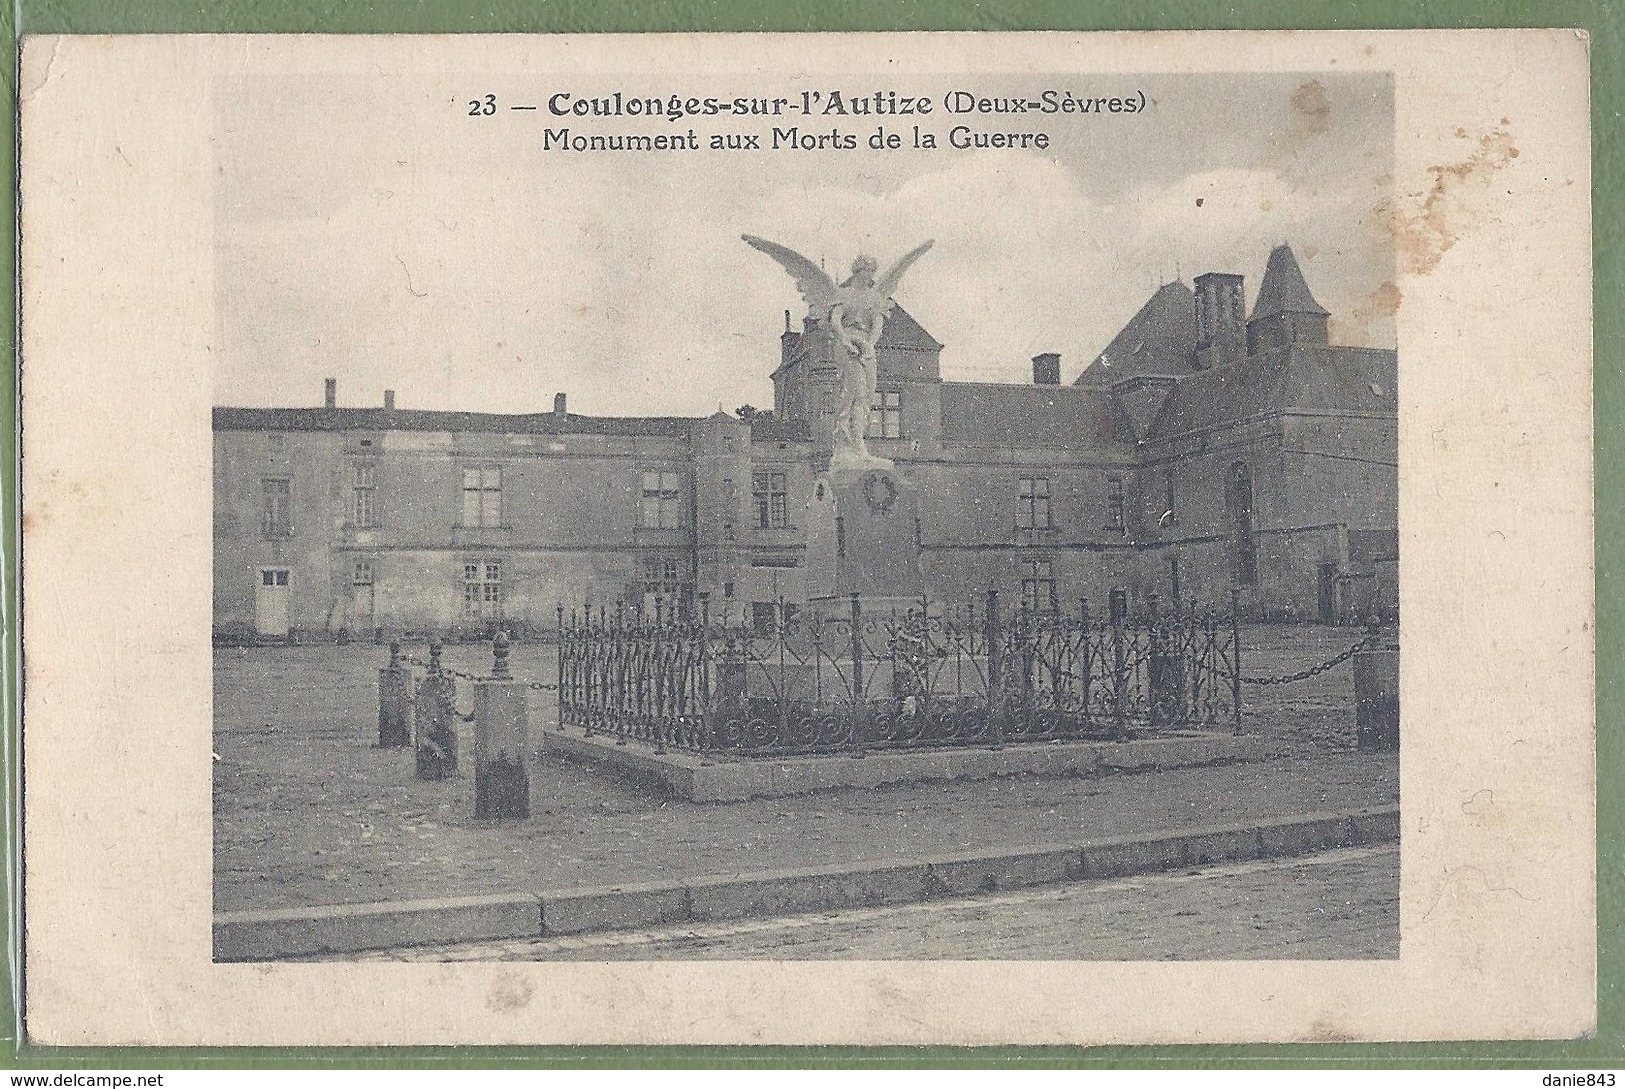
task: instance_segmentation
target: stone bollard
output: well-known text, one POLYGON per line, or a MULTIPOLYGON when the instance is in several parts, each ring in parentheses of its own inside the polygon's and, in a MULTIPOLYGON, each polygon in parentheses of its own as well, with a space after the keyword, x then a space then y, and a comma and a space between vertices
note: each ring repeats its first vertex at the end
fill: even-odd
POLYGON ((1400 746, 1399 669, 1399 650, 1397 644, 1389 644, 1375 649, 1359 651, 1353 657, 1353 662, 1359 750, 1365 752, 1398 751, 1400 746))
POLYGON ((393 748, 405 747, 411 744, 409 724, 409 676, 402 667, 399 642, 391 642, 389 665, 379 671, 379 722, 378 747, 393 748))
POLYGON ((505 633, 499 630, 493 647, 495 663, 491 679, 475 682, 475 819, 526 819, 531 811, 530 743, 526 684, 511 678, 508 662, 509 646, 505 633))
POLYGON ((428 674, 418 686, 415 707, 417 729, 416 764, 417 778, 425 780, 440 780, 456 776, 457 771, 457 741, 454 720, 454 692, 451 679, 443 674, 440 663, 441 647, 438 642, 430 646, 430 666, 428 674))

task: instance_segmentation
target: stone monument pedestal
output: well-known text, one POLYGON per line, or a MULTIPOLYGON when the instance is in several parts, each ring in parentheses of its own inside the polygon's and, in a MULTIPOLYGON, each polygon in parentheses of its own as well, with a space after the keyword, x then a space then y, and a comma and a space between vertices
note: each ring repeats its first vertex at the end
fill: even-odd
POLYGON ((850 616, 852 594, 856 594, 865 616, 878 616, 920 608, 925 588, 919 559, 917 491, 884 459, 836 458, 829 471, 816 478, 809 507, 806 564, 808 608, 827 616, 850 616))

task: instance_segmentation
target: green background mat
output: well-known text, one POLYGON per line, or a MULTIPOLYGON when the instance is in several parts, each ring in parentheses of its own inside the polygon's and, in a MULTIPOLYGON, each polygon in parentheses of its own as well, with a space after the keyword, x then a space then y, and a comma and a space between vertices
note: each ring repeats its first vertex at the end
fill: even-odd
MULTIPOLYGON (((1333 29, 1557 26, 1585 28, 1591 35, 1595 297, 1595 419, 1597 552, 1599 1032, 1594 1038, 1575 1041, 1450 1044, 1055 1048, 536 1047, 236 1049, 39 1048, 17 1041, 13 1003, 20 952, 16 932, 18 825, 17 461, 15 443, 0 462, 3 542, 3 757, 8 797, 3 817, 8 860, 7 961, 0 965, 0 1030, 6 1064, 30 1068, 146 1068, 175 1069, 321 1067, 503 1068, 508 1067, 1094 1067, 1113 1068, 1392 1067, 1405 1068, 1514 1067, 1571 1072, 1625 1066, 1625 1007, 1619 987, 1625 960, 1625 809, 1620 802, 1623 714, 1619 663, 1625 660, 1619 562, 1625 551, 1625 496, 1620 419, 1625 403, 1619 358, 1625 308, 1619 282, 1625 238, 1620 132, 1625 90, 1625 0, 1533 2, 1394 0, 1286 0, 1145 4, 1139 0, 981 4, 964 0, 890 4, 808 0, 688 0, 660 3, 565 0, 494 4, 489 0, 412 0, 378 4, 321 0, 19 0, 0 11, 13 50, 7 90, 11 105, 0 155, 15 178, 16 50, 19 33, 318 32, 516 32, 1211 29, 1333 29)), ((16 373, 0 376, 0 413, 16 434, 16 373)), ((15 285, 15 235, 6 231, 0 245, 15 285)), ((9 308, 0 321, 8 345, 15 347, 16 315, 9 308)), ((15 185, 6 192, 7 211, 15 215, 15 185)))

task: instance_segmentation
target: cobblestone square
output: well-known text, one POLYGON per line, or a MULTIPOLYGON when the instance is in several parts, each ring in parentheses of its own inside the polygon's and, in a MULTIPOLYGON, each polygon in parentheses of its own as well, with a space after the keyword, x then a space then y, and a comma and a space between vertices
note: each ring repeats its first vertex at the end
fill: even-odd
MULTIPOLYGON (((469 776, 436 783, 416 780, 410 750, 378 750, 376 684, 387 648, 356 644, 217 649, 214 803, 215 911, 485 894, 531 888, 564 888, 938 854, 1394 803, 1399 795, 1396 757, 1355 753, 1352 683, 1347 665, 1298 684, 1246 691, 1247 729, 1288 741, 1290 756, 1268 762, 1088 779, 1004 778, 971 782, 927 783, 717 805, 682 803, 633 781, 547 755, 537 765, 537 809, 527 823, 476 822, 469 776)), ((1257 627, 1243 630, 1248 674, 1287 673, 1333 656, 1361 635, 1345 628, 1257 627)), ((513 648, 513 673, 523 679, 551 679, 553 649, 524 643, 513 648)), ((472 674, 489 670, 488 645, 448 646, 446 664, 472 674)), ((533 693, 532 730, 553 728, 554 712, 544 693, 533 693)), ((471 707, 471 694, 459 691, 459 706, 471 707)))

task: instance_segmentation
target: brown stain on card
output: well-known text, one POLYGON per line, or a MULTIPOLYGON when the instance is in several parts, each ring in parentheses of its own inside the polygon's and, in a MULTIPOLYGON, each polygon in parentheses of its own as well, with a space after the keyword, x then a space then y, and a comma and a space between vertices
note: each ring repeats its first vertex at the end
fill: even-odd
POLYGON ((535 985, 518 974, 507 973, 497 977, 486 1000, 487 1007, 492 1011, 498 1013, 514 1012, 528 1006, 535 994, 535 985))
POLYGON ((1316 1020, 1302 1038, 1304 1042, 1317 1043, 1341 1043, 1354 1042, 1357 1037, 1334 1023, 1322 1018, 1316 1020))
POLYGON ((1393 280, 1385 280, 1350 307, 1345 317, 1334 316, 1331 320, 1331 327, 1339 343, 1363 343, 1369 339, 1369 328, 1372 322, 1391 318, 1399 311, 1402 301, 1402 293, 1393 280))
POLYGON ((1296 158, 1307 146, 1330 130, 1333 110, 1323 85, 1317 79, 1309 79, 1295 87, 1287 99, 1289 123, 1271 152, 1265 159, 1265 165, 1283 167, 1296 158))
MULTIPOLYGON (((1378 212, 1385 220, 1394 243, 1401 272, 1422 276, 1432 271, 1447 253, 1473 225, 1483 210, 1474 206, 1473 195, 1482 190, 1497 173, 1511 164, 1520 154, 1503 117, 1501 125, 1480 135, 1468 156, 1456 162, 1428 167, 1434 181, 1428 192, 1410 195, 1415 204, 1388 197, 1378 205, 1378 212)), ((1466 129, 1456 129, 1457 139, 1471 139, 1466 129)))
POLYGON ((1295 123, 1300 124, 1307 135, 1317 135, 1329 129, 1332 109, 1323 87, 1318 80, 1311 79, 1297 87, 1289 97, 1289 105, 1293 112, 1295 123))

